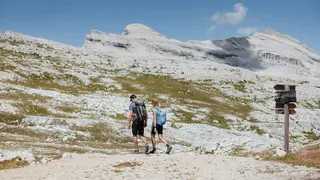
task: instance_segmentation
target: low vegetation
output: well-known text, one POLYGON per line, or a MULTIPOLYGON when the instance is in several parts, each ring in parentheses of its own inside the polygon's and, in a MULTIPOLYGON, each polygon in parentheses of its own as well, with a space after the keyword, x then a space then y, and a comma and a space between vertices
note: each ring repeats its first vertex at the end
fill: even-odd
POLYGON ((79 126, 73 125, 71 129, 74 130, 78 131, 89 132, 91 135, 89 139, 85 139, 85 140, 92 141, 105 142, 116 143, 123 143, 132 142, 132 141, 131 137, 127 137, 121 136, 119 132, 116 131, 106 124, 104 123, 95 123, 97 124, 88 125, 84 127, 83 126, 79 126))
POLYGON ((25 127, 18 126, 12 127, 8 127, 6 126, 1 128, 1 132, 9 133, 12 134, 21 135, 34 138, 44 140, 51 136, 47 133, 34 131, 25 127))
POLYGON ((12 71, 16 70, 16 66, 13 65, 8 62, 4 62, 6 61, 0 57, 0 71, 12 71))
POLYGON ((15 46, 22 45, 26 44, 22 41, 18 41, 14 40, 13 41, 9 41, 9 44, 15 46))
POLYGON ((267 132, 264 131, 264 130, 255 125, 251 125, 250 128, 251 131, 255 131, 257 134, 261 135, 267 132))
POLYGON ((29 163, 21 158, 17 156, 18 157, 13 158, 9 160, 0 161, 0 170, 8 169, 19 168, 24 167, 29 165, 29 163))
MULTIPOLYGON (((211 109, 209 115, 208 113, 206 119, 199 121, 191 121, 192 114, 180 110, 175 114, 179 114, 178 119, 180 122, 191 123, 204 123, 217 126, 223 128, 229 128, 228 121, 219 114, 231 114, 245 119, 252 108, 244 102, 224 95, 211 86, 206 85, 207 82, 199 82, 197 83, 178 79, 174 79, 168 76, 145 74, 140 74, 132 73, 131 76, 121 77, 114 77, 113 79, 122 85, 122 92, 127 94, 131 93, 140 94, 146 97, 156 97, 161 94, 168 95, 169 100, 162 99, 161 104, 165 103, 169 106, 173 104, 182 104, 190 107, 211 109), (225 100, 225 102, 221 102, 215 99, 215 96, 225 100), (175 99, 175 101, 171 103, 169 99, 175 99), (218 124, 213 120, 218 120, 218 124)), ((118 93, 122 93, 119 89, 118 93)))
POLYGON ((320 140, 320 136, 317 136, 314 132, 310 131, 310 132, 303 131, 303 132, 305 135, 305 137, 311 140, 320 140))
POLYGON ((19 90, 14 89, 8 90, 7 88, 7 91, 14 91, 12 92, 6 92, 0 93, 0 99, 3 100, 9 100, 23 102, 30 101, 37 102, 41 102, 43 103, 48 101, 52 99, 51 97, 44 96, 37 94, 31 94, 25 93, 19 90))
POLYGON ((122 162, 120 163, 119 163, 115 165, 114 166, 114 167, 119 168, 133 167, 137 166, 141 166, 142 164, 135 162, 122 162))
POLYGON ((30 102, 23 102, 25 103, 21 103, 13 104, 20 109, 21 109, 21 113, 26 115, 41 116, 49 116, 53 114, 49 112, 48 109, 42 106, 36 105, 30 102))
POLYGON ((308 109, 320 109, 320 100, 315 100, 313 101, 304 101, 296 103, 299 104, 297 105, 308 109))
POLYGON ((76 107, 72 105, 59 105, 61 106, 57 106, 54 108, 62 111, 66 113, 76 113, 81 111, 81 109, 76 107))
POLYGON ((111 118, 119 120, 127 120, 128 118, 128 117, 122 114, 117 113, 117 114, 109 116, 111 117, 111 118))
POLYGON ((7 57, 11 56, 17 58, 21 60, 23 58, 40 59, 41 56, 37 53, 28 53, 18 52, 11 50, 10 50, 0 47, 0 57, 7 57))
POLYGON ((296 165, 300 165, 310 167, 315 167, 320 168, 320 150, 302 150, 304 151, 299 151, 301 152, 287 154, 286 156, 282 157, 266 157, 263 159, 267 160, 271 160, 286 163, 296 165))
POLYGON ((85 94, 89 92, 101 91, 105 91, 110 92, 110 91, 113 87, 106 86, 102 84, 98 84, 93 82, 89 84, 86 84, 76 76, 75 75, 67 74, 54 74, 46 72, 44 72, 40 74, 24 74, 20 72, 15 72, 25 79, 26 80, 20 81, 10 81, 12 80, 7 81, 8 83, 26 86, 27 87, 41 89, 52 90, 56 90, 64 93, 76 95, 85 94))
POLYGON ((8 125, 18 125, 23 121, 21 120, 25 117, 23 115, 19 114, 14 114, 6 112, 0 112, 0 123, 4 123, 8 125))

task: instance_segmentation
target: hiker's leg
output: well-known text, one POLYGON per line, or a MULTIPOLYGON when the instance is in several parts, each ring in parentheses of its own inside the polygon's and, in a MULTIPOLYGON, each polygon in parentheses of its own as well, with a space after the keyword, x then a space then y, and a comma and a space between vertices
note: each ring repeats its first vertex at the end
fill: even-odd
POLYGON ((144 135, 144 122, 142 121, 140 121, 138 125, 138 133, 140 136, 140 137, 145 144, 145 153, 148 153, 149 151, 149 146, 146 139, 144 135))
POLYGON ((162 134, 158 134, 159 139, 165 144, 167 145, 168 144, 166 140, 164 138, 162 134))
POLYGON ((141 140, 146 144, 147 142, 146 138, 144 137, 146 136, 141 136, 141 140))
POLYGON ((165 144, 167 144, 167 141, 164 139, 163 134, 163 126, 159 125, 156 126, 156 127, 158 134, 159 139, 165 144))
POLYGON ((138 150, 138 142, 137 135, 138 133, 137 124, 134 120, 132 123, 132 132, 133 136, 134 146, 135 150, 138 150))
POLYGON ((152 145, 154 150, 156 147, 156 143, 155 134, 152 134, 151 137, 152 145))
POLYGON ((166 154, 170 154, 170 153, 172 149, 172 148, 163 137, 163 135, 161 134, 157 135, 159 136, 159 138, 166 146, 167 147, 166 154))
POLYGON ((144 135, 144 122, 142 121, 140 122, 139 122, 137 127, 138 131, 138 133, 140 137, 145 144, 147 143, 146 139, 144 135))
POLYGON ((154 127, 152 122, 151 129, 151 140, 153 148, 151 152, 149 153, 155 153, 156 149, 156 141, 155 137, 156 133, 154 131, 154 127))
POLYGON ((138 140, 137 136, 135 136, 133 137, 134 143, 134 148, 137 149, 138 149, 138 140))

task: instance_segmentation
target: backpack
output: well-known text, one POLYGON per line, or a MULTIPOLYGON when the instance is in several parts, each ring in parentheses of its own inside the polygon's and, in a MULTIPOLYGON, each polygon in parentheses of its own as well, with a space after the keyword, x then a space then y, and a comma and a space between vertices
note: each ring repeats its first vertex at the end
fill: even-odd
POLYGON ((146 108, 145 104, 143 100, 137 100, 135 103, 135 107, 133 111, 135 114, 136 119, 140 121, 145 121, 146 119, 146 108))
POLYGON ((165 115, 167 115, 167 111, 163 109, 157 108, 156 107, 157 113, 157 124, 162 125, 164 125, 165 124, 167 120, 167 116, 165 115))

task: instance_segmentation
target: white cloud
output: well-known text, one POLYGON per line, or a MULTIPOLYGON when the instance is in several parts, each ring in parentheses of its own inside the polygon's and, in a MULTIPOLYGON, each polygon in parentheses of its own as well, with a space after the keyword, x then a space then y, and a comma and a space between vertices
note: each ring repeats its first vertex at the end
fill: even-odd
POLYGON ((211 17, 211 21, 212 21, 219 24, 229 24, 234 25, 238 24, 244 20, 247 14, 248 10, 243 4, 239 3, 238 3, 234 5, 234 11, 232 12, 216 13, 211 17))
POLYGON ((256 27, 252 27, 248 26, 248 27, 239 28, 237 31, 237 34, 242 35, 248 36, 253 34, 258 31, 258 28, 256 27))
POLYGON ((213 25, 209 28, 209 32, 213 31, 215 28, 215 26, 213 25))

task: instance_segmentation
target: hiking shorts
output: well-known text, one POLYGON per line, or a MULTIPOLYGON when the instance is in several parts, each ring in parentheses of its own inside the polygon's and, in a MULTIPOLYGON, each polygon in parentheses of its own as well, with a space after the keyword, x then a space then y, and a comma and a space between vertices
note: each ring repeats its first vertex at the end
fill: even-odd
POLYGON ((144 121, 134 120, 132 123, 132 133, 134 137, 138 135, 139 134, 140 136, 144 136, 144 121))
MULTIPOLYGON (((158 134, 163 134, 163 126, 158 124, 156 124, 156 129, 158 134)), ((154 131, 154 126, 152 122, 151 130, 151 134, 156 134, 154 131)))

